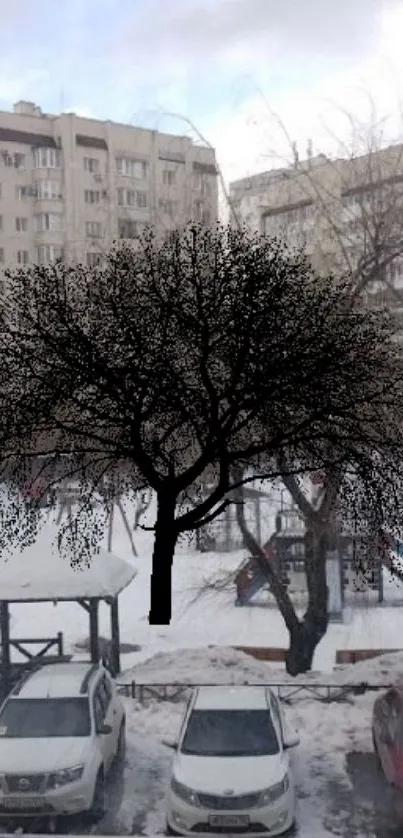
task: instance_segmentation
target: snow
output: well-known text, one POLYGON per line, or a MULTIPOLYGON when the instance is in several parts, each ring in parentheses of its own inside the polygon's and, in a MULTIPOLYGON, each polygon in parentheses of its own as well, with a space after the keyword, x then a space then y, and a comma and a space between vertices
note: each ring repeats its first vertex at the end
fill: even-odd
MULTIPOLYGON (((346 609, 343 623, 330 625, 327 635, 319 644, 314 660, 314 672, 291 680, 281 664, 267 664, 236 650, 234 646, 274 646, 287 648, 289 638, 281 617, 265 593, 251 607, 235 608, 233 583, 219 591, 208 587, 202 596, 199 591, 215 578, 231 577, 246 553, 195 553, 186 539, 181 541, 176 552, 173 570, 173 612, 170 626, 148 626, 152 533, 137 529, 134 535, 138 556, 134 558, 122 523, 116 515, 113 544, 114 553, 127 562, 134 577, 120 595, 121 639, 123 643, 140 644, 140 651, 122 655, 123 673, 119 682, 156 683, 268 683, 277 684, 318 683, 339 684, 368 682, 384 686, 398 680, 403 672, 403 652, 334 670, 336 649, 370 648, 391 649, 399 647, 403 631, 403 585, 395 583, 384 570, 386 604, 380 607, 372 594, 356 596, 346 609)), ((375 833, 369 826, 375 804, 371 799, 360 808, 345 757, 355 751, 369 759, 372 750, 371 733, 371 716, 374 694, 351 697, 348 702, 324 704, 301 693, 287 710, 291 725, 299 730, 301 742, 294 755, 294 769, 297 782, 299 838, 328 838, 335 835, 351 835, 360 838, 375 833), (353 809, 359 811, 361 820, 351 830, 353 809)), ((128 834, 161 835, 164 829, 165 794, 169 781, 172 753, 161 740, 175 738, 184 712, 184 703, 149 701, 144 705, 126 697, 128 724, 128 747, 123 783, 113 820, 107 823, 110 834, 128 834)), ((11 637, 64 633, 66 651, 74 649, 77 642, 88 636, 88 616, 74 603, 60 602, 55 606, 51 602, 11 605, 11 637)), ((106 607, 100 607, 100 632, 109 637, 109 615, 106 607)), ((26 574, 29 569, 19 556, 9 559, 10 573, 18 576, 15 564, 26 574)), ((87 570, 72 572, 83 596, 87 570)), ((40 578, 47 583, 55 566, 43 563, 40 578)), ((64 572, 60 559, 53 555, 51 560, 64 572)), ((151 508, 145 523, 152 523, 155 510, 151 508)), ((98 578, 96 559, 91 572, 98 578)), ((45 525, 44 536, 49 537, 50 525, 45 525)), ((105 585, 105 578, 100 573, 98 584, 105 585)))
MULTIPOLYGON (((290 726, 298 730, 300 737, 300 744, 293 754, 293 769, 297 786, 298 798, 297 819, 300 838, 328 838, 335 835, 350 835, 354 791, 351 780, 346 770, 346 754, 353 752, 366 755, 372 751, 371 732, 371 715, 374 696, 370 694, 350 698, 346 702, 329 704, 301 695, 285 710, 290 726), (344 809, 339 801, 345 801, 344 809)), ((163 835, 165 794, 169 782, 172 754, 161 742, 177 738, 185 709, 185 703, 173 703, 150 700, 144 705, 126 698, 130 752, 134 755, 128 771, 140 771, 149 785, 140 786, 137 778, 136 794, 126 803, 125 816, 128 824, 130 817, 137 823, 139 812, 144 835, 163 835)), ((240 652, 225 648, 182 650, 164 655, 158 654, 133 669, 131 673, 138 683, 165 681, 168 675, 171 682, 202 683, 267 683, 273 680, 273 668, 240 652)), ((365 662, 365 673, 362 663, 349 667, 350 682, 361 682, 364 675, 371 683, 377 680, 379 673, 389 682, 393 681, 403 664, 403 653, 385 657, 381 666, 377 660, 365 662)), ((309 682, 319 681, 318 673, 309 677, 309 682)), ((360 838, 369 833, 364 829, 355 833, 360 838)), ((335 673, 334 679, 343 681, 343 673, 335 673)), ((290 682, 283 670, 281 683, 290 682)))
POLYGON ((73 565, 74 555, 64 557, 60 554, 54 541, 52 527, 46 527, 40 534, 35 543, 22 550, 15 550, 6 556, 0 558, 0 587, 2 599, 11 602, 27 600, 69 600, 77 598, 98 598, 115 596, 130 584, 136 575, 136 569, 121 558, 101 548, 99 552, 92 555, 89 563, 78 568, 73 565))

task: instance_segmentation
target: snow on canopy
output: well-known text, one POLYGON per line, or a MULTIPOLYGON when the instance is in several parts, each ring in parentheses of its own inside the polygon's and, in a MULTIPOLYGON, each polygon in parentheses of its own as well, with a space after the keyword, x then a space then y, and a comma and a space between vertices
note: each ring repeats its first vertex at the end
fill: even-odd
POLYGON ((137 574, 136 568, 116 555, 101 548, 91 556, 89 562, 73 567, 74 555, 69 556, 65 548, 65 555, 61 555, 57 547, 48 534, 40 534, 36 542, 22 550, 16 550, 0 557, 0 582, 1 600, 10 602, 71 600, 96 598, 103 599, 116 596, 127 587, 137 574))

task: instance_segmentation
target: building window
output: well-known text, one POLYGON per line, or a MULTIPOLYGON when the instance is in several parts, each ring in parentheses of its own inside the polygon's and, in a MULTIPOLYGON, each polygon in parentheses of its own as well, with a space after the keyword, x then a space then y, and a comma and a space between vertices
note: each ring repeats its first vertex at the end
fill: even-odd
POLYGON ((200 173, 197 172, 192 174, 192 183, 193 189, 197 191, 201 191, 202 185, 202 177, 200 173))
POLYGON ((34 229, 36 232, 53 231, 58 232, 62 230, 63 226, 62 222, 63 218, 62 213, 40 213, 35 215, 34 216, 34 229))
POLYGON ((97 238, 101 238, 103 234, 102 229, 102 223, 97 221, 90 221, 86 223, 85 228, 87 237, 97 238))
POLYGON ((4 263, 5 259, 4 247, 0 247, 0 263, 4 263))
POLYGON ((63 259, 63 249, 61 246, 53 245, 42 245, 36 248, 36 262, 39 264, 46 264, 50 262, 55 261, 58 259, 63 259))
POLYGON ((163 184, 169 186, 170 186, 174 185, 175 181, 176 173, 174 170, 169 169, 165 169, 164 171, 163 169, 163 184))
POLYGON ((62 155, 61 150, 53 148, 38 148, 33 153, 33 164, 35 168, 60 168, 62 165, 62 155))
POLYGON ((37 192, 34 186, 16 186, 16 200, 23 200, 29 197, 37 197, 37 192))
POLYGON ((99 160, 95 158, 84 157, 83 163, 84 165, 84 169, 89 172, 96 174, 100 173, 99 172, 99 160))
POLYGON ((178 202, 166 199, 160 199, 159 203, 159 207, 162 213, 166 214, 171 218, 173 218, 178 208, 178 202))
POLYGON ((96 252, 87 252, 86 255, 86 263, 87 267, 92 268, 93 268, 99 265, 102 259, 102 253, 96 252))
POLYGON ((85 190, 84 197, 85 195, 85 202, 89 204, 99 204, 100 200, 100 193, 99 191, 89 190, 85 190))
POLYGON ((19 232, 27 232, 28 230, 28 218, 18 217, 15 220, 16 231, 19 232))
POLYGON ((208 179, 203 178, 201 181, 201 185, 200 188, 201 194, 205 197, 209 197, 211 194, 211 184, 208 179))
POLYGON ((137 194, 137 207, 140 208, 146 208, 147 206, 147 193, 142 191, 138 191, 137 194))
POLYGON ((133 220, 129 219, 118 219, 118 234, 119 238, 126 239, 131 239, 136 238, 139 234, 139 227, 137 222, 133 220))
POLYGON ((24 265, 28 264, 29 260, 29 252, 26 250, 18 250, 17 253, 17 260, 18 264, 22 264, 24 265))
POLYGON ((62 199, 61 188, 61 184, 56 181, 39 181, 35 183, 36 196, 40 199, 49 199, 51 200, 62 199))
POLYGON ((136 192, 133 190, 121 188, 118 188, 117 193, 118 191, 118 205, 121 206, 133 207, 136 206, 136 192))
POLYGON ((22 153, 15 153, 14 156, 14 167, 18 169, 24 169, 25 165, 26 155, 22 153))
POLYGON ((138 179, 146 179, 148 174, 148 161, 140 160, 133 158, 120 156, 116 158, 116 169, 119 174, 132 177, 138 179))

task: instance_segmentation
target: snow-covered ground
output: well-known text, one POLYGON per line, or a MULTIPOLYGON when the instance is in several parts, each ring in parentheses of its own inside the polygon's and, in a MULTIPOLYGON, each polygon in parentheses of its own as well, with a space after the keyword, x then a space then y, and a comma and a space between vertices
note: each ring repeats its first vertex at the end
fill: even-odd
MULTIPOLYGON (((138 575, 120 597, 121 639, 123 643, 138 644, 141 651, 122 655, 123 681, 184 683, 287 682, 283 667, 261 663, 233 650, 234 646, 287 646, 287 633, 278 611, 267 603, 267 594, 249 608, 234 607, 234 590, 199 592, 207 580, 231 573, 240 563, 244 554, 203 554, 192 552, 185 538, 178 547, 173 570, 173 614, 170 626, 148 626, 152 535, 139 529, 134 536, 139 557, 133 558, 122 521, 116 517, 113 551, 135 565, 138 575)), ((370 693, 339 704, 324 704, 313 698, 302 698, 289 708, 290 719, 300 731, 301 741, 294 758, 299 797, 298 808, 299 835, 303 838, 327 838, 332 835, 365 836, 388 836, 390 809, 383 814, 387 793, 374 772, 370 727, 371 712, 374 695, 370 693), (375 824, 377 806, 385 819, 385 831, 375 824)), ((173 754, 160 741, 165 736, 174 735, 183 712, 183 704, 153 702, 143 706, 131 699, 125 699, 128 717, 128 745, 125 771, 120 783, 115 788, 109 816, 100 828, 103 834, 162 834, 164 827, 164 798, 173 754)), ((386 605, 380 608, 371 595, 362 595, 346 609, 344 623, 331 625, 315 656, 314 673, 298 680, 327 682, 366 681, 384 684, 397 679, 403 671, 403 655, 389 656, 334 672, 335 650, 346 648, 399 648, 403 634, 403 608, 396 607, 403 599, 403 588, 385 576, 386 605)), ((88 617, 80 607, 72 603, 19 605, 11 608, 11 634, 15 637, 64 633, 66 649, 74 650, 77 642, 88 636, 88 617)), ((101 634, 109 637, 109 613, 102 607, 100 618, 101 634)))

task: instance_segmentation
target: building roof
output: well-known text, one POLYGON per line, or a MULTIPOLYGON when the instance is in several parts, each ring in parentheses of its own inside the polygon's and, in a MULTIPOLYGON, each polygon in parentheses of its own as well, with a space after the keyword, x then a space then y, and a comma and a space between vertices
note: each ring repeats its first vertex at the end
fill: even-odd
POLYGON ((28 675, 28 676, 18 691, 15 697, 19 699, 30 698, 40 698, 44 697, 53 698, 71 698, 80 696, 82 685, 84 680, 91 670, 93 664, 82 662, 72 662, 70 663, 63 663, 44 666, 28 675))
POLYGON ((267 695, 268 689, 263 686, 224 686, 202 686, 198 688, 194 706, 194 709, 213 710, 268 710, 267 695))
POLYGON ((48 533, 41 533, 34 544, 22 550, 18 550, 0 557, 0 582, 1 600, 10 602, 71 600, 97 598, 104 599, 117 596, 135 578, 137 571, 133 566, 116 555, 103 549, 93 555, 90 562, 77 567, 73 566, 74 553, 66 557, 61 555, 48 533))

